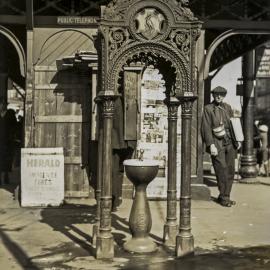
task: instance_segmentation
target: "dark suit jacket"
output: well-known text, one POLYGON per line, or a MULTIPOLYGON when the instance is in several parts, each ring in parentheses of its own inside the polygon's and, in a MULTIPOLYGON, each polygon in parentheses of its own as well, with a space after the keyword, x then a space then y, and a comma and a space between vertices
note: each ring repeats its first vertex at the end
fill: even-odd
POLYGON ((229 141, 237 148, 237 142, 233 138, 233 132, 230 123, 230 118, 234 115, 231 106, 226 103, 223 103, 218 106, 213 102, 205 106, 202 121, 201 131, 202 133, 202 138, 206 146, 207 152, 210 152, 210 145, 214 143, 218 150, 218 151, 224 148, 224 140, 229 141), (224 124, 226 132, 225 138, 218 138, 213 134, 213 129, 218 127, 222 124, 224 124))
MULTIPOLYGON (((130 147, 131 148, 135 149, 136 145, 136 141, 128 141, 124 140, 124 115, 123 102, 120 96, 115 100, 115 109, 113 118, 112 137, 112 148, 115 149, 125 149, 130 147)), ((135 123, 134 121, 134 125, 137 125, 136 121, 135 123)))

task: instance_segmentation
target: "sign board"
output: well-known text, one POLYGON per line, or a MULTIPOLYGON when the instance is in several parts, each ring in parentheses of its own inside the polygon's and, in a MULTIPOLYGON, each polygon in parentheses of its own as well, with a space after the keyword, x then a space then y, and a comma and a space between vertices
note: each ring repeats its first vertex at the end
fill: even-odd
POLYGON ((95 24, 97 23, 97 19, 96 17, 86 16, 61 16, 57 17, 57 24, 62 25, 86 25, 95 24))
POLYGON ((21 206, 25 207, 30 206, 58 206, 64 201, 64 161, 63 148, 25 148, 21 150, 21 206))
POLYGON ((268 43, 267 46, 263 46, 256 49, 256 77, 270 77, 270 48, 268 43))

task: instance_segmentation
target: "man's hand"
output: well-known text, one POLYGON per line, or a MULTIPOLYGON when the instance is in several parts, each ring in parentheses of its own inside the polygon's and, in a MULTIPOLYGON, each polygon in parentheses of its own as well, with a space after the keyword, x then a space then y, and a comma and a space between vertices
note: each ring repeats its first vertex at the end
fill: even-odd
POLYGON ((239 150, 241 148, 242 144, 241 142, 237 142, 238 146, 237 144, 237 150, 239 150))
POLYGON ((210 154, 213 156, 217 156, 218 155, 218 151, 215 145, 216 144, 211 144, 210 147, 210 154))

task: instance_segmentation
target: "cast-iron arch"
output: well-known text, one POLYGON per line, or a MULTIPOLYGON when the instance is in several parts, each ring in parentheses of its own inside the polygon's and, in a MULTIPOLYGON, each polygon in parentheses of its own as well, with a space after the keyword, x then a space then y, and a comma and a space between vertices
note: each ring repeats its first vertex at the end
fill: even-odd
MULTIPOLYGON (((138 58, 140 54, 150 55, 157 58, 162 58, 170 62, 172 67, 175 69, 175 74, 176 78, 175 81, 175 85, 176 95, 179 95, 184 92, 190 92, 190 74, 188 65, 186 60, 184 56, 178 52, 173 50, 167 45, 163 43, 156 44, 150 42, 148 43, 139 43, 128 46, 123 50, 115 56, 114 61, 109 71, 107 79, 107 85, 109 91, 115 92, 117 88, 117 83, 118 75, 122 69, 122 67, 126 64, 128 60, 132 60, 137 54, 138 58)), ((175 95, 173 92, 172 95, 175 95)))
POLYGON ((270 34, 270 30, 236 30, 232 29, 234 30, 229 30, 219 35, 210 45, 205 58, 204 71, 204 79, 207 79, 209 75, 210 65, 211 58, 215 50, 223 41, 231 36, 236 35, 265 35, 270 34))
POLYGON ((19 58, 20 72, 23 77, 27 76, 26 75, 26 60, 25 53, 23 47, 18 39, 10 30, 5 27, 0 25, 0 34, 4 35, 12 44, 15 48, 17 52, 19 58))

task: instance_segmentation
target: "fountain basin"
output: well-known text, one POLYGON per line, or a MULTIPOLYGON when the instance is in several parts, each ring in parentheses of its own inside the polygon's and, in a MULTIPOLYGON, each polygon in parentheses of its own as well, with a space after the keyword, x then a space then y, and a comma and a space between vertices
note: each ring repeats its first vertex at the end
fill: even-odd
POLYGON ((124 249, 130 252, 141 253, 148 253, 153 252, 157 250, 157 245, 153 240, 149 238, 149 233, 151 229, 152 224, 152 220, 149 205, 146 194, 146 190, 147 186, 157 175, 159 166, 158 161, 154 160, 129 159, 124 161, 125 170, 127 176, 135 186, 135 193, 129 219, 129 229, 133 237, 124 244, 124 249))
POLYGON ((156 176, 158 172, 159 164, 160 163, 156 160, 150 160, 144 159, 146 160, 132 159, 127 159, 129 160, 125 160, 123 164, 124 164, 127 177, 132 181, 134 185, 141 183, 149 184, 156 176))

